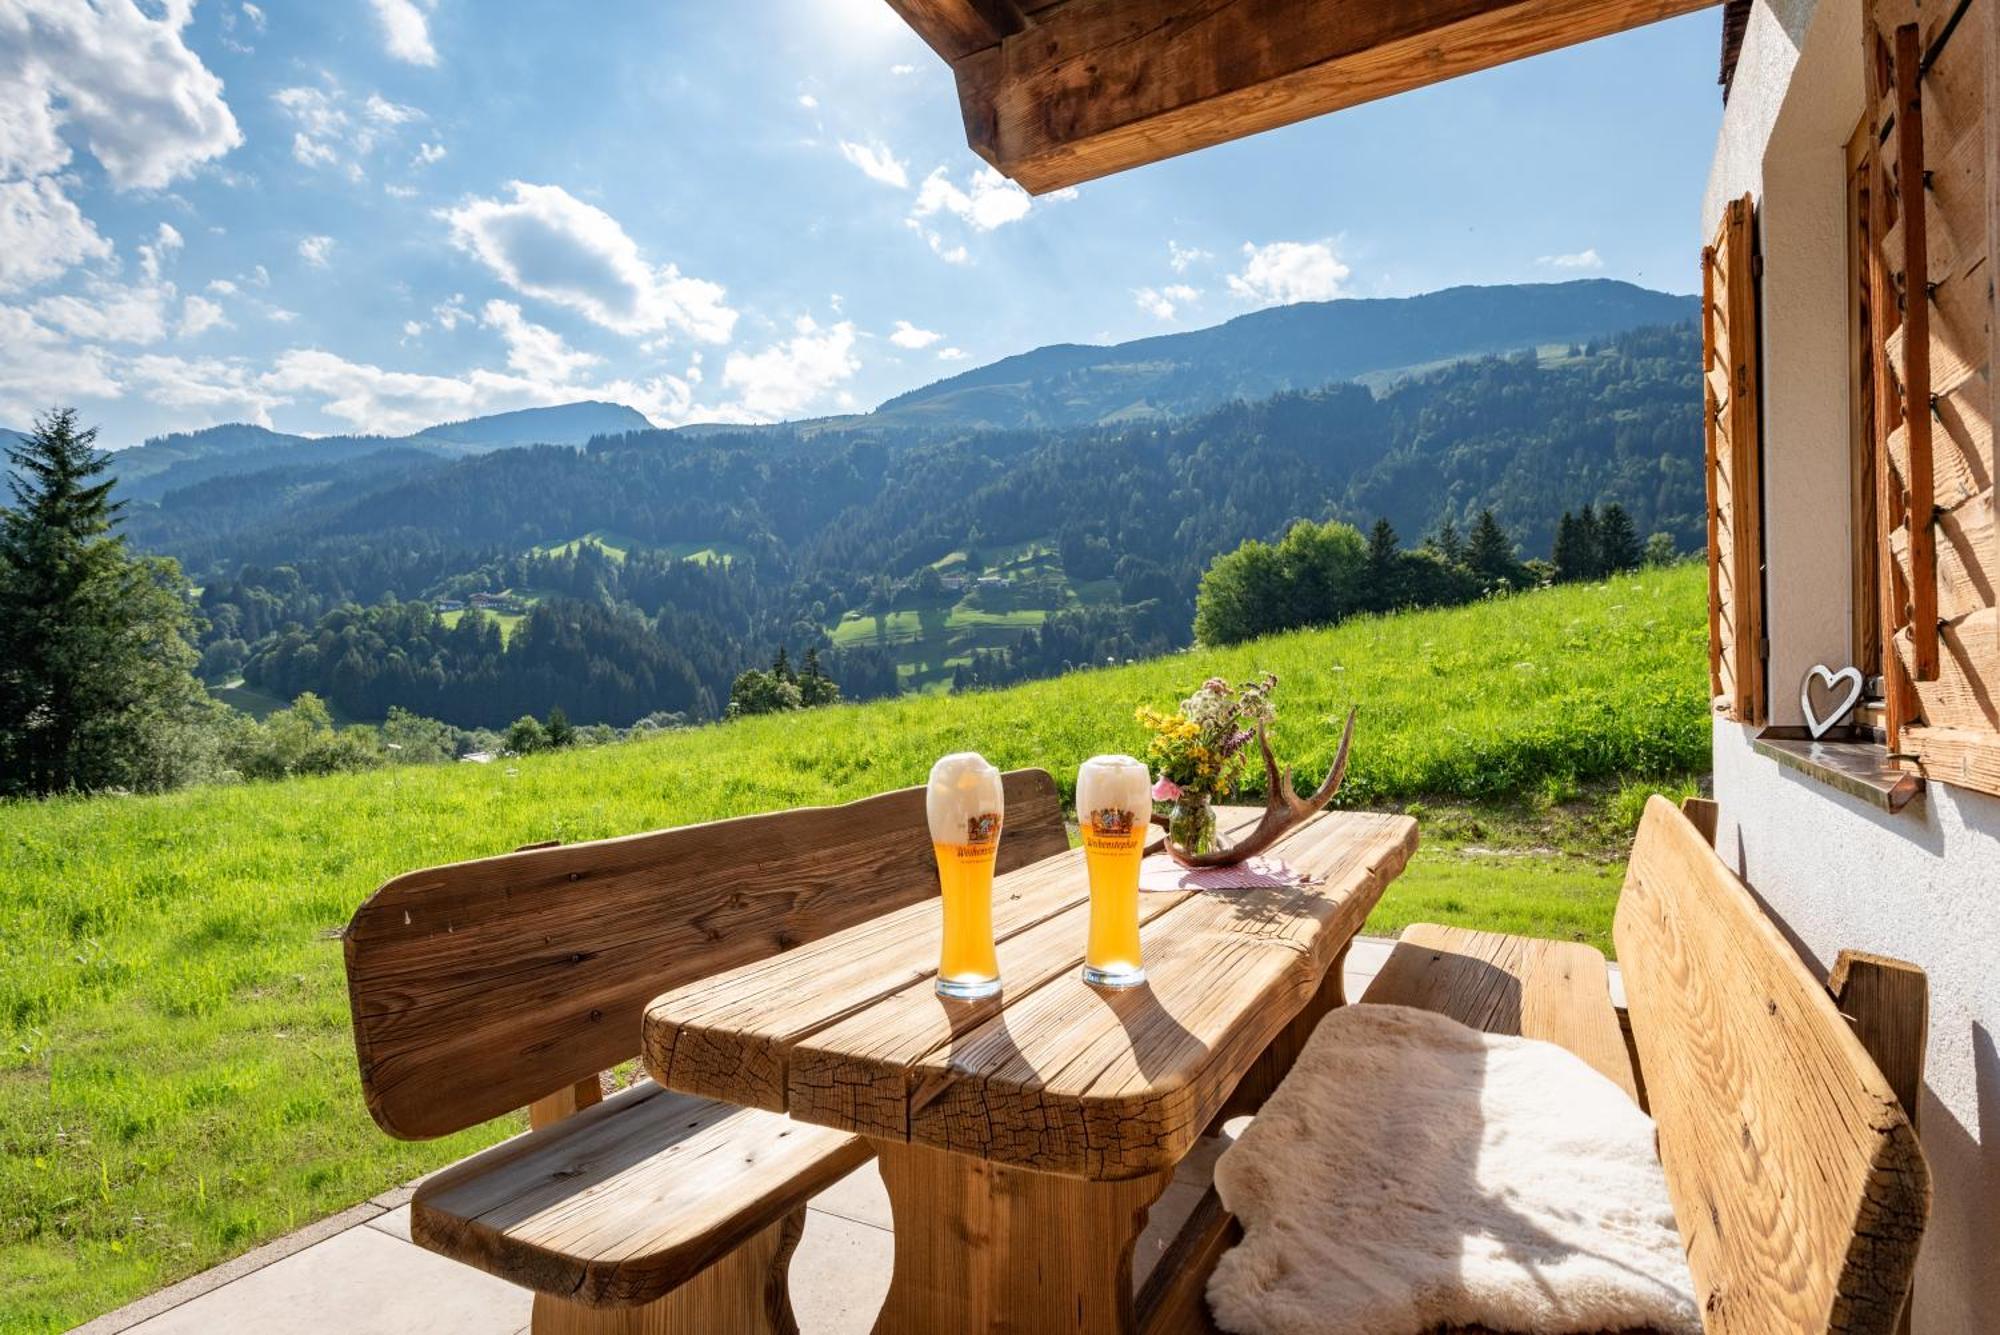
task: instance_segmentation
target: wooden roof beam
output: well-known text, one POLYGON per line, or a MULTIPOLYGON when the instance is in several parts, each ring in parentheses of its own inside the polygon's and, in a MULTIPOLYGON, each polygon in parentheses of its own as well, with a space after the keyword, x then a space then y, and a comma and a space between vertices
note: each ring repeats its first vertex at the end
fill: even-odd
POLYGON ((954 66, 970 147, 1010 178, 1038 194, 1447 79, 1712 6, 1719 0, 1054 0, 888 0, 954 66), (988 45, 975 45, 983 31, 996 36, 988 45), (1014 17, 993 21, 1003 5, 1014 17))

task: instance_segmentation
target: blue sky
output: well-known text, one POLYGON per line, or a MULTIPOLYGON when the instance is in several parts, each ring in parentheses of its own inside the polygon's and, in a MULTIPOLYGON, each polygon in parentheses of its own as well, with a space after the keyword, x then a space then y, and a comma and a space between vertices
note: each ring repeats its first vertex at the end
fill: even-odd
POLYGON ((1697 284, 1699 196, 1718 121, 1716 10, 1506 67, 1030 201, 966 150, 948 69, 876 0, 508 0, 6 0, 0 13, 0 263, 0 424, 21 425, 39 408, 75 402, 116 447, 159 432, 243 419, 301 432, 405 431, 436 421, 586 397, 630 402, 657 422, 783 419, 859 408, 968 367, 1044 343, 1114 341, 1209 324, 1281 301, 1420 293, 1448 285, 1607 276, 1681 292, 1697 284))

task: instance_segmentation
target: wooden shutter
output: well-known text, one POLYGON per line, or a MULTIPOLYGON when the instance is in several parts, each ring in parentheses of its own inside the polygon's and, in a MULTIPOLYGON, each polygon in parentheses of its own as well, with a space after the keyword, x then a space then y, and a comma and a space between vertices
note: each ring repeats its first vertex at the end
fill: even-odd
POLYGON ((1703 253, 1703 314, 1710 596, 1710 676, 1716 712, 1747 724, 1765 720, 1764 638, 1757 360, 1757 266, 1754 241, 1754 205, 1748 195, 1727 205, 1716 239, 1703 253))
POLYGON ((1995 0, 1916 4, 1913 0, 1870 0, 1864 32, 1866 69, 1872 94, 1876 166, 1871 191, 1876 359, 1879 513, 1889 555, 1883 597, 1885 699, 1894 749, 1917 759, 1931 779, 2000 793, 2000 529, 1995 516, 1992 163, 1996 147, 1989 64, 1995 0))

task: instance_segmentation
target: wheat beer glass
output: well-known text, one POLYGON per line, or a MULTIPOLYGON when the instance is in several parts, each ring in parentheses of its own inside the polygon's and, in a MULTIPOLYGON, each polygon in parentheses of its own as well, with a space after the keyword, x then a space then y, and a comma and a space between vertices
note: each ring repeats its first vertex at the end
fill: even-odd
POLYGON ((957 753, 940 758, 931 771, 927 794, 927 814, 941 882, 943 931, 936 992, 951 998, 990 997, 1000 989, 992 916, 992 896, 994 868, 1003 815, 1002 781, 998 770, 976 753, 957 753))
POLYGON ((1140 761, 1125 755, 1094 756, 1080 767, 1077 783, 1077 807, 1090 887, 1089 923, 1083 977, 1086 982, 1106 987, 1129 987, 1144 982, 1139 934, 1138 884, 1151 803, 1149 773, 1140 761))

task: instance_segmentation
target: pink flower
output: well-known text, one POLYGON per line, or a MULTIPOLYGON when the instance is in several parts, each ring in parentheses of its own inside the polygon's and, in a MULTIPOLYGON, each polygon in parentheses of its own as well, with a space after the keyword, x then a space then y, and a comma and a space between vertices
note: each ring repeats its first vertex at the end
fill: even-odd
POLYGON ((1156 782, 1150 794, 1154 800, 1169 802, 1177 800, 1181 795, 1182 789, 1170 779, 1163 776, 1156 782))

